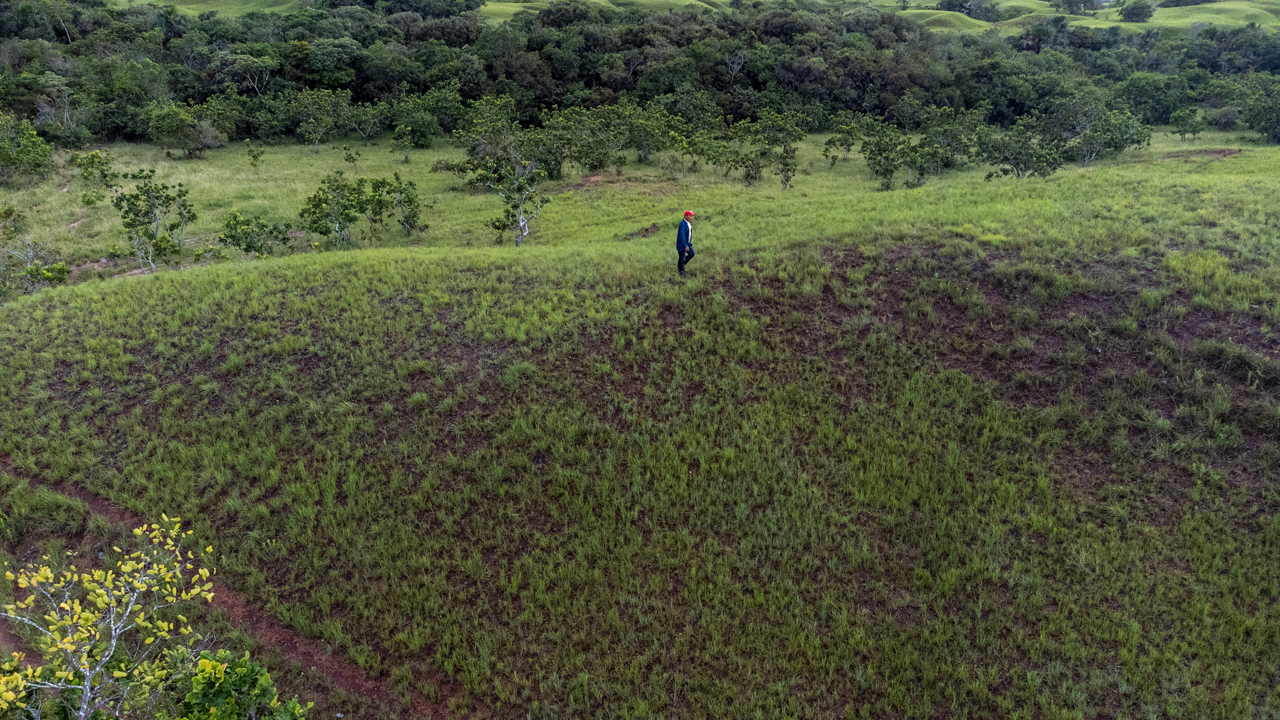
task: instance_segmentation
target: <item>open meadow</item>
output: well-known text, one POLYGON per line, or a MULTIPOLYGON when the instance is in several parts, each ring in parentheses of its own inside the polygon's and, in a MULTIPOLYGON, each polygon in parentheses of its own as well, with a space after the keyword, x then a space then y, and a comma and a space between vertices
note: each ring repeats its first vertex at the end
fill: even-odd
MULTIPOLYGON (((74 487, 147 518, 179 513, 214 547, 222 581, 276 619, 397 690, 390 706, 315 684, 316 716, 553 718, 1114 717, 1271 717, 1280 711, 1280 577, 1280 209, 1280 150, 1247 133, 1205 133, 1194 144, 1158 131, 1151 146, 1042 179, 982 181, 986 168, 961 168, 916 189, 880 192, 859 157, 828 166, 814 137, 800 147, 800 173, 785 193, 771 175, 751 188, 701 172, 674 177, 636 162, 589 177, 566 175, 522 248, 493 242, 497 201, 427 169, 453 149, 417 150, 405 166, 382 145, 362 149, 358 175, 409 177, 432 205, 424 233, 390 232, 356 250, 194 262, 230 210, 288 221, 326 173, 346 167, 336 147, 272 146, 256 176, 238 146, 211 151, 203 161, 170 162, 152 146, 113 146, 123 168, 156 167, 160 178, 187 186, 201 219, 180 267, 138 277, 104 278, 130 266, 81 271, 74 284, 0 304, 0 476, 8 517, 32 515, 31 487, 74 487), (676 278, 672 244, 682 210, 696 211, 691 278, 676 278)), ((76 184, 63 174, 6 197, 31 217, 35 234, 83 264, 124 241, 110 208, 80 209, 76 184)), ((53 502, 55 510, 35 534, 87 521, 53 502)), ((230 629, 232 619, 216 612, 204 620, 230 629)), ((291 658, 259 645, 281 667, 291 658)))
MULTIPOLYGON (((1214 25, 1226 29, 1243 27, 1251 23, 1266 29, 1280 29, 1280 4, 1274 0, 1221 0, 1189 6, 1158 8, 1152 18, 1144 23, 1129 23, 1121 21, 1118 6, 1110 4, 1087 16, 1064 15, 1071 23, 1093 28, 1116 26, 1130 32, 1157 29, 1167 32, 1184 33, 1196 26, 1214 25)), ((1006 22, 992 23, 974 19, 961 13, 938 10, 936 3, 925 0, 909 0, 906 9, 892 0, 863 1, 838 3, 852 11, 862 7, 873 7, 886 12, 900 12, 932 30, 956 32, 980 32, 991 30, 1007 35, 1020 33, 1025 27, 1064 14, 1046 0, 1004 0, 995 4, 1003 8, 1016 7, 1022 14, 1006 22)), ((178 9, 192 15, 210 11, 233 16, 255 11, 286 13, 303 7, 295 0, 185 0, 174 4, 178 9)), ((692 9, 724 10, 730 6, 727 0, 586 0, 591 3, 621 11, 632 9, 661 12, 692 9)), ((509 20, 519 11, 537 11, 550 6, 550 0, 488 0, 478 11, 486 20, 496 23, 509 20)), ((114 0, 115 7, 137 6, 136 0, 114 0)), ((815 4, 830 4, 815 0, 815 4)))

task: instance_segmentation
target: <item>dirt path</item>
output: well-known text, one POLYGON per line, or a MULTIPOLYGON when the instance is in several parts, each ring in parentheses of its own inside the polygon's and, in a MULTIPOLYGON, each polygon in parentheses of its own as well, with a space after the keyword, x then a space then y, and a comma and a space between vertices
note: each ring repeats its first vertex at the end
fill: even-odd
MULTIPOLYGON (((277 649, 289 660, 315 670, 331 680, 334 685, 354 695, 369 699, 384 700, 386 708, 399 706, 399 695, 388 681, 368 678, 356 664, 344 656, 333 654, 320 643, 288 628, 264 610, 251 604, 245 597, 215 579, 212 606, 226 611, 234 624, 247 628, 248 632, 263 645, 277 649)), ((101 497, 73 485, 40 483, 28 477, 31 483, 85 502, 94 513, 131 528, 135 528, 147 523, 145 519, 128 510, 118 507, 101 497)), ((450 717, 446 700, 459 690, 442 677, 433 680, 439 690, 440 702, 433 703, 418 691, 412 692, 412 717, 440 719, 450 717)), ((0 623, 0 643, 26 653, 30 658, 39 656, 12 632, 7 623, 0 623)), ((0 471, 12 472, 12 464, 6 456, 0 456, 0 471)))

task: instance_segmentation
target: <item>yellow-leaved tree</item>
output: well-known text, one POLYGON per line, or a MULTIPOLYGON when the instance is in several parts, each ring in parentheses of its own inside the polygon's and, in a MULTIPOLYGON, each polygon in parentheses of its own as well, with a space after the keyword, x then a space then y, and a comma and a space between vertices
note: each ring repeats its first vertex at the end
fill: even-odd
POLYGON ((137 528, 130 549, 112 548, 121 558, 108 567, 78 567, 71 552, 57 568, 48 555, 5 576, 28 595, 3 608, 0 616, 28 629, 46 664, 27 666, 21 653, 0 665, 0 718, 64 717, 77 719, 174 717, 207 718, 262 717, 301 718, 306 710, 295 701, 280 703, 268 674, 246 658, 239 662, 241 675, 252 670, 254 694, 244 697, 238 683, 224 683, 219 669, 235 663, 224 651, 215 656, 207 651, 205 637, 194 631, 183 612, 184 606, 213 601, 211 571, 180 543, 192 533, 181 529, 180 518, 162 517, 163 523, 137 528))

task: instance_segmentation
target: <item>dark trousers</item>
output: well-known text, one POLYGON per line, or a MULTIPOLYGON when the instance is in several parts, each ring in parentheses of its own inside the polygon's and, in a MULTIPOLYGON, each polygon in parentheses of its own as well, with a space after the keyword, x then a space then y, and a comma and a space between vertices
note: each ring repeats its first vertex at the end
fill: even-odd
POLYGON ((678 271, 682 276, 685 272, 685 266, 688 261, 694 258, 695 254, 691 246, 677 249, 678 255, 678 271))

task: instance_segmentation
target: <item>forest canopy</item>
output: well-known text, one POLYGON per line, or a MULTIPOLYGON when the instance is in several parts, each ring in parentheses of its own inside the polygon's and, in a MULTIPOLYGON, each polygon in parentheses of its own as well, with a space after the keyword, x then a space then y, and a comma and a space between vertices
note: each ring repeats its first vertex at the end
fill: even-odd
POLYGON ((320 142, 337 134, 415 127, 418 146, 458 127, 467 106, 483 96, 507 96, 514 102, 516 118, 526 126, 541 126, 549 111, 614 105, 623 100, 660 107, 694 129, 758 120, 765 111, 796 116, 808 131, 828 131, 840 112, 879 116, 909 132, 919 128, 922 108, 986 109, 988 123, 1008 128, 1021 118, 1088 97, 1112 110, 1130 111, 1147 124, 1162 124, 1187 107, 1200 107, 1223 128, 1243 121, 1269 137, 1280 136, 1271 74, 1280 70, 1280 40, 1256 26, 1227 30, 1209 27, 1172 39, 1155 30, 1133 33, 1068 25, 1065 17, 1050 18, 1015 37, 934 33, 905 17, 865 7, 756 2, 733 10, 621 11, 582 2, 558 2, 540 11, 519 11, 509 23, 487 23, 476 11, 480 0, 396 0, 374 3, 332 1, 282 14, 251 12, 234 18, 211 11, 192 18, 172 6, 140 5, 115 10, 100 2, 22 1, 0 2, 0 110, 31 120, 42 137, 63 147, 80 147, 92 140, 148 140, 186 150, 190 156, 224 140, 320 142))

